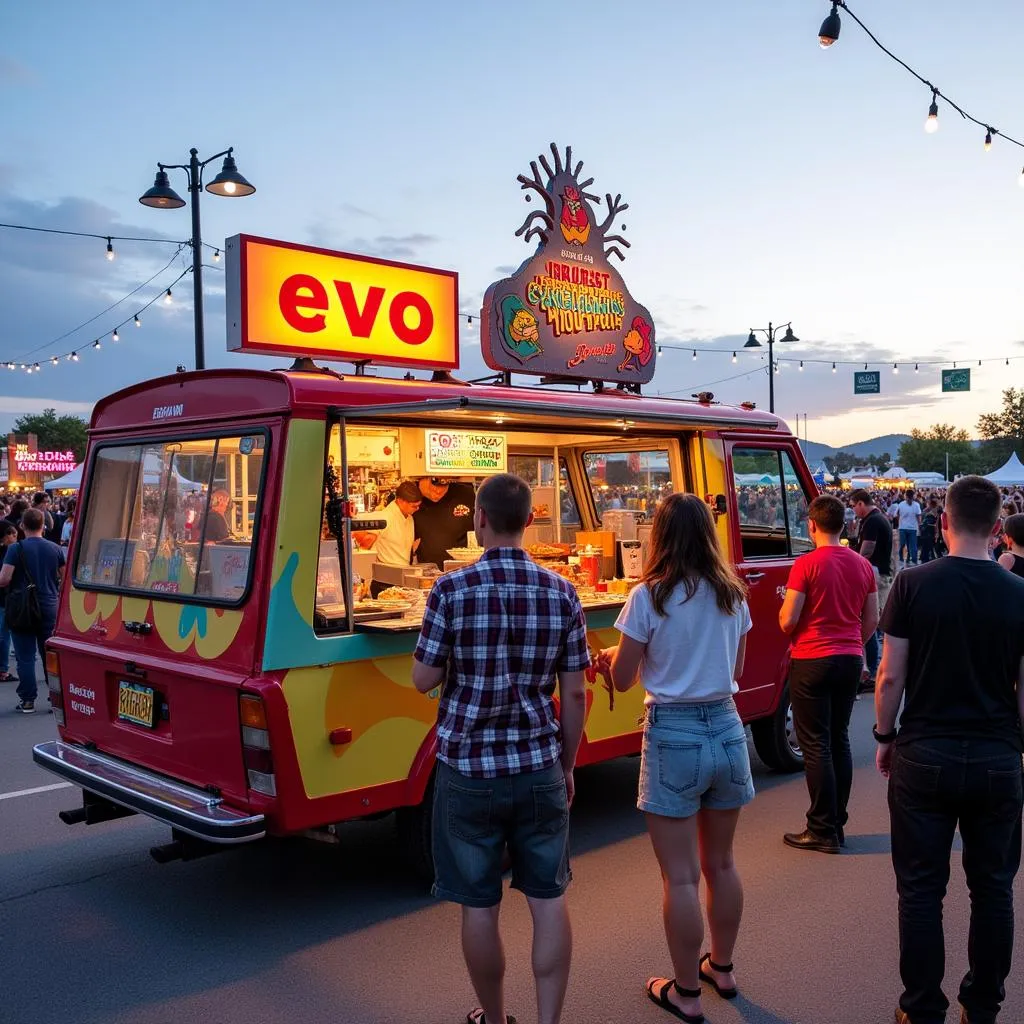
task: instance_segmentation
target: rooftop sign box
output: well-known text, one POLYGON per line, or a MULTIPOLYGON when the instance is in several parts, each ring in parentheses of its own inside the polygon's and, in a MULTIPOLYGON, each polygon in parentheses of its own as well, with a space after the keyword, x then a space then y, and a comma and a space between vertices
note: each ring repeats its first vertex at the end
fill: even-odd
POLYGON ((532 176, 520 175, 518 179, 529 201, 532 193, 540 196, 544 208, 531 211, 515 234, 528 243, 535 237, 540 239, 535 253, 511 276, 491 285, 484 298, 481 325, 483 356, 488 365, 497 370, 638 385, 649 382, 654 375, 656 346, 654 322, 648 310, 633 299, 617 269, 610 264, 611 255, 624 260, 622 249, 631 245, 616 231, 616 218, 629 207, 617 196, 605 195, 605 217, 599 222, 594 209, 602 199, 587 191, 594 179, 582 179, 582 160, 573 166, 571 146, 564 154, 552 143, 550 163, 544 154, 530 164, 532 176))
POLYGON ((390 366, 453 369, 458 367, 457 307, 457 273, 245 235, 237 235, 226 240, 227 349, 259 355, 284 354, 390 366))

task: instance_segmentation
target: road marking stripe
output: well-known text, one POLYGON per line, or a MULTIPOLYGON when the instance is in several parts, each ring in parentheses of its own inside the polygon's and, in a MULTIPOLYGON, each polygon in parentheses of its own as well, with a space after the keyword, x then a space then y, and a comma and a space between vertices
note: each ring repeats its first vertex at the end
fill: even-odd
POLYGON ((20 797, 42 793, 67 788, 72 788, 72 783, 59 783, 22 790, 5 793, 0 793, 0 801, 20 797))

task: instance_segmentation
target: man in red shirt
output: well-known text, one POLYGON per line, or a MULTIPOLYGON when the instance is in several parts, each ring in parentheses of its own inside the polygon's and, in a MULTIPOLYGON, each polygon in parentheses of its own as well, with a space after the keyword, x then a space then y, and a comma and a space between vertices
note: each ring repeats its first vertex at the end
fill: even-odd
POLYGON ((839 543, 845 514, 840 500, 824 494, 812 501, 808 509, 809 531, 816 550, 798 558, 792 568, 779 618, 782 631, 793 636, 789 682, 795 729, 803 753, 810 800, 805 831, 784 834, 784 842, 794 848, 836 854, 845 843, 844 831, 853 774, 848 728, 862 670, 864 645, 876 628, 879 614, 875 577, 870 562, 839 543))

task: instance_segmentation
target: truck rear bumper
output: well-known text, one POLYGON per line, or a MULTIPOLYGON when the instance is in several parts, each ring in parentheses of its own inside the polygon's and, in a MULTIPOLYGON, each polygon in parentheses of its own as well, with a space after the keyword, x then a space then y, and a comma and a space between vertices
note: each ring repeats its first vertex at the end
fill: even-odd
POLYGON ((251 815, 225 807, 221 798, 203 790, 170 779, 113 757, 60 741, 49 741, 33 747, 33 760, 42 767, 83 789, 99 795, 116 804, 146 815, 171 827, 212 843, 237 844, 262 838, 265 834, 265 819, 263 815, 251 815))

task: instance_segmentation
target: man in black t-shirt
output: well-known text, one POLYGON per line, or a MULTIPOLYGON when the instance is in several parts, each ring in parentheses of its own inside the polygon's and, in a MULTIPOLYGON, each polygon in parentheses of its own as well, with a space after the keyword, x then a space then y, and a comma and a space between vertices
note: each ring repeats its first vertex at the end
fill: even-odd
MULTIPOLYGON (((851 494, 851 502, 859 523, 857 550, 874 566, 878 596, 879 614, 884 608, 892 582, 892 558, 893 530, 885 514, 875 505, 873 497, 866 489, 856 489, 851 494)), ((881 655, 881 635, 877 631, 865 644, 865 664, 867 672, 865 687, 873 689, 874 681, 881 655)))
POLYGON ((967 971, 958 993, 966 1022, 994 1022, 1005 994, 1004 981, 1010 970, 1014 934, 1013 884, 1021 858, 1022 754, 1021 712, 1024 701, 1024 583, 990 559, 989 541, 997 529, 1001 496, 993 482, 967 475, 950 487, 941 521, 950 556, 901 573, 894 583, 882 620, 885 641, 876 694, 877 766, 888 781, 892 858, 899 896, 900 971, 905 986, 895 1020, 924 1024, 944 1022, 948 1002, 941 989, 945 954, 941 915, 954 833, 958 826, 963 846, 963 865, 972 900, 967 971), (904 704, 897 737, 896 720, 902 700, 904 704))
POLYGON ((419 564, 433 563, 442 569, 444 560, 450 558, 447 550, 467 546, 468 531, 472 529, 475 492, 471 484, 454 483, 446 477, 420 478, 418 484, 423 500, 419 510, 414 514, 415 536, 420 542, 417 552, 419 564))

